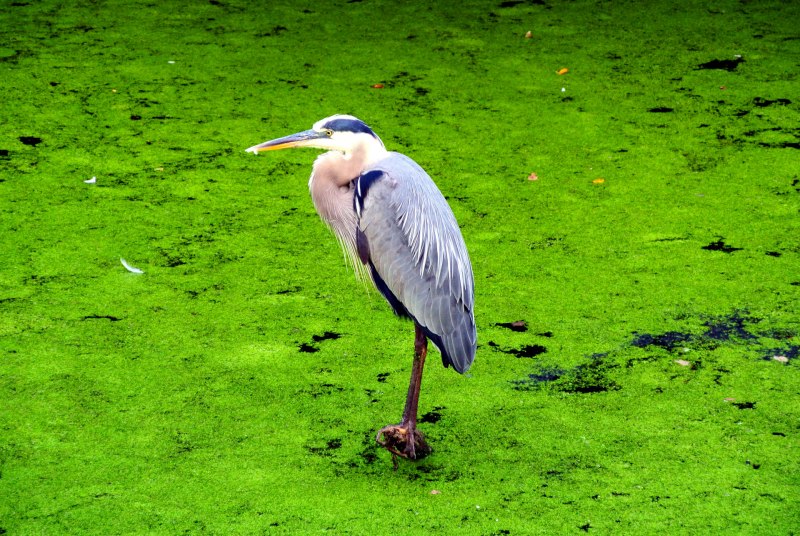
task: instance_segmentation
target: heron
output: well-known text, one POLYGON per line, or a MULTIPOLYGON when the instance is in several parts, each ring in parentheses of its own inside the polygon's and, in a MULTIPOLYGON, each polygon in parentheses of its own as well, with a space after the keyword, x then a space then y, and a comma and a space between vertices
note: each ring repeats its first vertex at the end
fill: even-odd
POLYGON ((316 122, 311 129, 258 144, 247 149, 251 153, 297 147, 327 150, 315 159, 309 181, 310 194, 317 213, 334 234, 359 279, 373 284, 397 316, 412 320, 415 328, 414 351, 411 376, 401 423, 380 428, 375 441, 394 455, 413 460, 427 456, 431 451, 416 423, 421 382, 429 341, 440 351, 443 365, 464 375, 473 363, 478 343, 474 315, 474 283, 472 267, 463 237, 451 208, 429 175, 412 159, 400 153, 387 151, 382 141, 365 122, 351 115, 334 115, 316 122))

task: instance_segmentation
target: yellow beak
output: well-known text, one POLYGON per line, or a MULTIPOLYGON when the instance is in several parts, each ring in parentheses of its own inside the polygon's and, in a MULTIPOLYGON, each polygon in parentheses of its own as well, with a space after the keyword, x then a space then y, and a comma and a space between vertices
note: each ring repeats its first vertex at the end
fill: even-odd
POLYGON ((264 151, 277 150, 294 147, 301 147, 309 145, 318 139, 326 137, 324 133, 313 130, 308 130, 280 138, 264 142, 246 149, 246 152, 250 152, 254 154, 264 151))

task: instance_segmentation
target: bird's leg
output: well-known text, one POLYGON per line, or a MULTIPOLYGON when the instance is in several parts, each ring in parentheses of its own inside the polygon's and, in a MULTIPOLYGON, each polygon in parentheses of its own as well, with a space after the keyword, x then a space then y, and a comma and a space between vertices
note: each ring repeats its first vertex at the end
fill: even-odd
POLYGON ((428 340, 420 326, 415 323, 415 350, 411 376, 401 426, 406 429, 408 437, 413 438, 411 441, 407 440, 404 452, 409 459, 416 459, 416 446, 422 447, 425 452, 420 452, 420 458, 426 456, 429 451, 422 434, 416 430, 419 398, 424 365, 427 353, 428 340))
POLYGON ((422 459, 430 453, 430 449, 426 443, 423 434, 416 430, 418 405, 422 376, 427 350, 427 338, 422 328, 415 321, 415 350, 411 376, 403 417, 401 424, 386 426, 377 433, 376 441, 394 455, 398 455, 410 459, 422 459))

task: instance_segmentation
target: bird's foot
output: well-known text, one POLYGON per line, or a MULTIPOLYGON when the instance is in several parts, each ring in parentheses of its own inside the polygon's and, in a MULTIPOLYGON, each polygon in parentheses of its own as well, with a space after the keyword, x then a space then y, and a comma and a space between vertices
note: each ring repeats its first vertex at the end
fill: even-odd
POLYGON ((431 449, 427 444, 422 433, 417 430, 415 426, 410 423, 401 423, 401 424, 385 426, 378 433, 376 437, 376 442, 395 456, 400 456, 412 460, 418 460, 430 455, 431 449))

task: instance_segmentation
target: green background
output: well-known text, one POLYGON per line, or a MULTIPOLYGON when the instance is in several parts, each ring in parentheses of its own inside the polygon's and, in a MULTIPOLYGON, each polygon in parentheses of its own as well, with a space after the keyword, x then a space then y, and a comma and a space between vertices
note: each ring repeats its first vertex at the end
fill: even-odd
POLYGON ((269 533, 434 534, 796 534, 800 529, 800 378, 798 374, 800 271, 800 3, 760 1, 671 2, 535 1, 396 3, 375 0, 327 2, 31 2, 0 2, 0 534, 246 534, 269 533), (315 151, 246 155, 245 147, 298 131, 335 112, 354 114, 369 124, 391 149, 408 154, 425 168, 446 195, 461 225, 474 265, 479 346, 474 367, 463 377, 441 367, 433 350, 422 386, 421 426, 435 452, 423 461, 392 466, 391 456, 373 443, 376 430, 400 419, 412 356, 413 327, 395 319, 381 297, 355 282, 334 239, 313 211, 306 185, 315 151), (120 257, 145 272, 129 274, 120 257), (503 325, 524 319, 526 332, 503 325))

